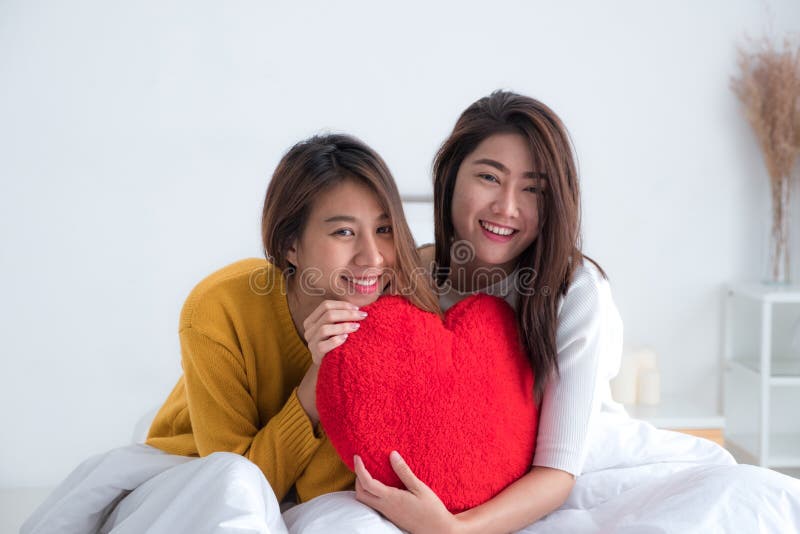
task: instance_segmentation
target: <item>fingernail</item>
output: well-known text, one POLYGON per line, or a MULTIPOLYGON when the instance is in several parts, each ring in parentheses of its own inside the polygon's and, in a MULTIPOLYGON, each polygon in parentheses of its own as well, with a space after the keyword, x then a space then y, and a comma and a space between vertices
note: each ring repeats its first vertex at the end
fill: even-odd
POLYGON ((348 335, 346 332, 344 335, 343 333, 341 337, 344 339, 345 339, 349 336, 348 335))
POLYGON ((395 450, 392 450, 390 454, 390 458, 396 461, 401 461, 402 459, 399 453, 395 450))
POLYGON ((362 318, 367 316, 368 315, 367 312, 361 311, 360 310, 359 314, 362 318))
POLYGON ((360 323, 352 323, 351 326, 354 330, 358 329, 360 327, 360 323))

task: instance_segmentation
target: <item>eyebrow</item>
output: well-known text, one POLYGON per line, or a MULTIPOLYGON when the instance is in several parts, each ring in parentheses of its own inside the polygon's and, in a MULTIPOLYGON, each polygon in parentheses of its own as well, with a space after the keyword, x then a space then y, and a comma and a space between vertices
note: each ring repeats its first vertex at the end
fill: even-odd
MULTIPOLYGON (((358 222, 356 218, 352 216, 348 215, 335 215, 324 219, 324 223, 338 222, 345 222, 354 223, 358 222)), ((387 213, 383 213, 376 218, 377 221, 389 220, 389 217, 387 213)))
MULTIPOLYGON (((508 174, 510 171, 506 166, 499 162, 495 160, 488 158, 483 158, 472 162, 475 164, 484 164, 493 167, 502 172, 508 174)), ((548 174, 541 172, 536 172, 531 171, 523 173, 523 176, 533 179, 546 179, 548 174)))

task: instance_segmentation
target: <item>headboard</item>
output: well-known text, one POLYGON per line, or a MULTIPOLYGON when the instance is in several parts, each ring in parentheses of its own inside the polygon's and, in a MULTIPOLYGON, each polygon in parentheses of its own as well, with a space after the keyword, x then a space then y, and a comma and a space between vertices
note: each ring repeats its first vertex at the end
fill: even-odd
POLYGON ((433 201, 432 197, 428 196, 416 196, 410 195, 402 197, 403 206, 406 217, 417 246, 434 242, 433 201))

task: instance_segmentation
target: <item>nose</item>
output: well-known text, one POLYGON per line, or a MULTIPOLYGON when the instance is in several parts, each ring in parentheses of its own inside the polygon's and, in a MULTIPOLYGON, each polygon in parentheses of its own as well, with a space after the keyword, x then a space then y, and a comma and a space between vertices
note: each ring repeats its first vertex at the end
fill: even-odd
POLYGON ((493 201, 491 207, 493 214, 507 218, 515 218, 518 214, 518 202, 516 196, 516 192, 513 188, 509 187, 504 183, 493 201))
POLYGON ((353 262, 358 266, 371 267, 378 267, 383 265, 385 260, 384 255, 380 248, 375 236, 375 234, 363 234, 359 240, 357 252, 353 262))

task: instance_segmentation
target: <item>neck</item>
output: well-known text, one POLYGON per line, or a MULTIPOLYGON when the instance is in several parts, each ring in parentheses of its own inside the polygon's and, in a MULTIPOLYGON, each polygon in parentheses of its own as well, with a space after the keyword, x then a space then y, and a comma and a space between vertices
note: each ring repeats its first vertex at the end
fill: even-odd
POLYGON ((451 271, 449 279, 453 288, 460 292, 475 292, 480 291, 490 286, 511 275, 516 265, 516 261, 511 261, 501 265, 484 263, 477 260, 464 264, 451 265, 451 271))
POLYGON ((305 332, 304 323, 306 319, 316 308, 323 299, 317 298, 306 294, 298 288, 294 277, 290 277, 287 281, 287 302, 292 319, 296 329, 299 334, 301 339, 305 342, 305 332))

